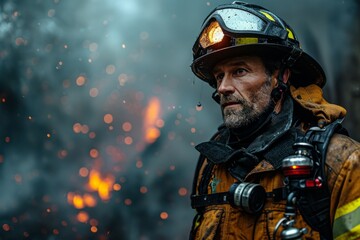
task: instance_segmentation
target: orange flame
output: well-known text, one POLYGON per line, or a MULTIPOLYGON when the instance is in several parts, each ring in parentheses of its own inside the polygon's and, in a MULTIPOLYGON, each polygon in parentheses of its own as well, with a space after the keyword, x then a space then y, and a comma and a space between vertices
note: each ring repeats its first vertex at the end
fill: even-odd
POLYGON ((86 207, 95 207, 97 203, 96 199, 91 195, 89 194, 84 194, 83 196, 79 194, 74 194, 76 193, 69 192, 67 195, 68 203, 73 205, 74 207, 78 209, 82 209, 86 207))
MULTIPOLYGON (((115 178, 111 175, 104 177, 102 177, 99 171, 93 169, 90 171, 87 186, 89 191, 96 191, 98 194, 101 200, 105 201, 110 199, 111 195, 111 191, 114 190, 118 191, 122 188, 119 184, 115 184, 115 178)), ((77 209, 82 209, 86 207, 95 207, 97 204, 97 199, 94 195, 90 193, 80 194, 72 192, 68 192, 67 197, 68 203, 72 205, 77 209)))
POLYGON ((159 117, 160 115, 161 105, 160 100, 156 97, 152 97, 154 98, 151 98, 145 111, 144 127, 145 131, 145 141, 149 143, 153 143, 160 135, 160 131, 158 127, 157 126, 160 119, 159 117))
POLYGON ((110 198, 110 194, 114 184, 114 178, 113 176, 109 176, 105 178, 102 178, 100 174, 97 170, 91 170, 89 176, 89 180, 88 185, 91 190, 96 191, 97 191, 99 195, 102 200, 109 200, 110 198))

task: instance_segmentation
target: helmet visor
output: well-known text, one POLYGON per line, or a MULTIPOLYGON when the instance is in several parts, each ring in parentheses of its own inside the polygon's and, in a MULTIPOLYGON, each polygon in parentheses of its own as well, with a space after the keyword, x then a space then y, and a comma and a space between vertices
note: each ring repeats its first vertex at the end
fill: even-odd
MULTIPOLYGON (((240 7, 236 8, 220 8, 211 13, 204 22, 204 28, 198 39, 198 44, 204 49, 221 42, 224 38, 224 36, 228 36, 237 40, 237 36, 246 37, 271 39, 277 39, 281 41, 285 40, 288 34, 285 28, 292 34, 290 30, 286 28, 278 18, 276 19, 265 10, 251 11, 244 10, 240 7)), ((235 42, 231 42, 232 46, 235 42)))
POLYGON ((220 16, 223 21, 224 25, 230 30, 239 31, 250 31, 263 32, 265 29, 266 25, 267 25, 265 21, 259 17, 249 12, 239 9, 229 8, 227 9, 220 9, 214 12, 213 15, 217 15, 220 16))

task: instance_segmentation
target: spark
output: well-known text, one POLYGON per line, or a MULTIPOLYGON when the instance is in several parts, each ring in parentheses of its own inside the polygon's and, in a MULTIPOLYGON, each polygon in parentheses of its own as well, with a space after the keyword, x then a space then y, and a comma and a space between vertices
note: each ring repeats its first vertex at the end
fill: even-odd
POLYGON ((17 46, 24 45, 28 44, 27 43, 27 39, 26 41, 24 38, 21 37, 18 37, 17 39, 16 37, 15 43, 17 46))
POLYGON ((126 132, 127 132, 131 131, 132 127, 132 124, 129 122, 125 122, 124 124, 123 122, 122 129, 126 132))
POLYGON ((87 177, 89 173, 89 170, 85 167, 83 167, 79 169, 79 175, 82 177, 87 177))
POLYGON ((97 158, 99 155, 99 153, 97 149, 91 149, 89 153, 90 157, 93 158, 97 158))
POLYGON ((11 228, 10 228, 9 224, 3 224, 2 228, 3 228, 4 231, 10 231, 11 228))
POLYGON ((116 182, 113 186, 114 191, 120 191, 122 187, 121 186, 121 185, 117 183, 116 182))
POLYGON ((124 200, 125 205, 129 206, 130 205, 132 204, 132 200, 128 198, 124 200))
POLYGON ((103 118, 105 123, 109 124, 113 122, 113 115, 111 114, 105 114, 103 118))
POLYGON ((118 79, 120 86, 124 86, 126 83, 127 81, 128 83, 129 77, 127 76, 128 75, 123 73, 119 75, 118 78, 118 79))
POLYGON ((126 145, 130 145, 134 142, 133 141, 132 137, 128 136, 124 138, 124 142, 126 145))
POLYGON ((162 220, 166 220, 168 217, 168 213, 166 212, 162 212, 160 213, 160 217, 162 220))
POLYGON ((86 78, 84 76, 80 75, 81 76, 78 76, 76 80, 76 84, 79 86, 83 86, 86 82, 86 78))
POLYGON ((141 188, 140 186, 140 191, 143 195, 144 194, 148 192, 148 188, 146 186, 142 186, 141 188))
POLYGON ((80 211, 77 215, 77 220, 80 222, 84 223, 88 221, 89 217, 88 213, 84 211, 80 211))
POLYGON ((99 93, 99 90, 96 88, 91 88, 89 91, 89 95, 92 97, 97 97, 99 93))
POLYGON ((113 65, 108 65, 106 68, 106 73, 109 75, 115 74, 114 73, 116 69, 117 68, 113 65))
POLYGON ((178 194, 181 196, 186 196, 187 192, 187 189, 185 187, 181 187, 180 189, 179 187, 178 194))
POLYGON ((136 163, 136 167, 138 168, 142 168, 143 166, 143 162, 140 160, 139 159, 136 163))

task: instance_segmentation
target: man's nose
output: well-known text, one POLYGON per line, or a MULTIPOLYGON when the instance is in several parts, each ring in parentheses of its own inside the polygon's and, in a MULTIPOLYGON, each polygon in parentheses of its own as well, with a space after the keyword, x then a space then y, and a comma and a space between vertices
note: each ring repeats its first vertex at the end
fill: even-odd
POLYGON ((230 94, 234 92, 233 79, 232 80, 231 76, 225 75, 222 80, 218 87, 218 93, 223 94, 230 94))

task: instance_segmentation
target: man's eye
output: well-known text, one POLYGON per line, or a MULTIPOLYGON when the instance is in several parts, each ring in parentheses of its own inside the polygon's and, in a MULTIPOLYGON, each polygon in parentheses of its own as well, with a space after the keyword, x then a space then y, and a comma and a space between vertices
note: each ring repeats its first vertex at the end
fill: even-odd
POLYGON ((239 68, 235 70, 235 75, 244 75, 242 74, 246 73, 246 69, 242 68, 239 68))
POLYGON ((222 73, 218 73, 220 74, 215 74, 215 77, 216 81, 222 81, 222 80, 224 76, 224 74, 222 73))

